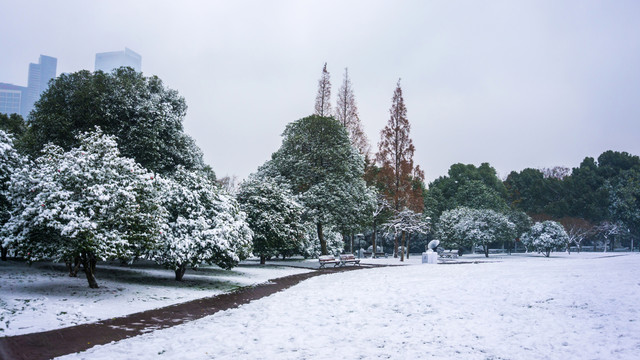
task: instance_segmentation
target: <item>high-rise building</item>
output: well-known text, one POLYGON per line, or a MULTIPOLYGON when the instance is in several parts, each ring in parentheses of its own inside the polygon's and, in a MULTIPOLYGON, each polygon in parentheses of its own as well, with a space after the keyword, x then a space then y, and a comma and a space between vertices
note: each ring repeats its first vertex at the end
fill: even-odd
POLYGON ((120 51, 97 53, 95 59, 95 71, 111 72, 112 70, 123 66, 132 67, 137 72, 141 72, 141 55, 125 47, 125 51, 120 51))
POLYGON ((22 114, 22 108, 23 96, 27 88, 23 87, 5 83, 0 83, 0 112, 8 115, 14 113, 18 114, 22 114))
POLYGON ((57 58, 43 55, 40 55, 39 64, 29 63, 28 84, 26 90, 23 94, 23 99, 21 109, 21 114, 25 119, 34 107, 35 102, 39 99, 41 94, 48 88, 49 81, 56 77, 57 58))

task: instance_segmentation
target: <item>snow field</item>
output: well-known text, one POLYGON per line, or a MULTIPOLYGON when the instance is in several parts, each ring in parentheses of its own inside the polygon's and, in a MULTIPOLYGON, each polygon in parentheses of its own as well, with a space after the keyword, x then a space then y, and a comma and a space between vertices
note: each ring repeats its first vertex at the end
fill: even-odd
POLYGON ((110 265, 99 263, 97 267, 98 289, 90 289, 84 273, 80 271, 77 278, 69 277, 64 264, 44 263, 35 263, 30 267, 21 262, 8 261, 0 263, 0 336, 8 336, 49 330, 116 317, 228 292, 240 286, 245 286, 265 282, 270 279, 305 272, 309 270, 279 267, 237 267, 230 271, 223 270, 217 267, 202 267, 197 271, 187 270, 182 282, 175 281, 173 271, 164 269, 149 263, 137 263, 131 266, 121 266, 115 262, 110 265))
POLYGON ((640 350, 640 326, 637 308, 640 297, 640 256, 635 254, 577 255, 548 258, 533 256, 516 256, 502 262, 458 265, 424 265, 378 268, 316 277, 269 297, 186 324, 110 344, 95 347, 83 353, 65 356, 61 359, 163 358, 200 359, 232 359, 241 358, 264 359, 448 359, 636 359, 640 350))

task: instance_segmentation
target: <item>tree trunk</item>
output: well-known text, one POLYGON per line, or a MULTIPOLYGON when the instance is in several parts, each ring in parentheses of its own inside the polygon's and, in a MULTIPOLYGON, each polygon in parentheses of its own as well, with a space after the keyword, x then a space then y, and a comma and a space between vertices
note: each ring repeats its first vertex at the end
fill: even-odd
POLYGON ((262 254, 260 256, 260 264, 263 265, 266 263, 266 256, 262 254))
POLYGON ((372 258, 375 258, 376 256, 377 251, 376 238, 376 225, 374 220, 373 226, 372 243, 372 258))
POLYGON ((87 280, 90 288, 97 288, 99 287, 96 280, 95 275, 96 262, 95 256, 91 253, 82 253, 82 263, 87 280))
POLYGON ((407 237, 407 242, 406 246, 407 246, 406 258, 409 259, 410 253, 410 243, 411 235, 410 233, 407 237))
POLYGON ((175 270, 175 280, 178 281, 182 281, 184 275, 186 270, 186 264, 180 264, 178 268, 178 269, 175 270))
POLYGON ((484 245, 483 243, 483 248, 486 259, 487 258, 489 257, 489 250, 488 245, 484 245))
POLYGON ((394 233, 394 258, 397 258, 398 256, 398 238, 396 233, 394 233))
POLYGON ((80 257, 76 256, 73 260, 73 266, 71 259, 66 262, 69 272, 69 277, 77 277, 78 272, 82 261, 80 257))
POLYGON ((317 225, 317 229, 318 237, 320 242, 321 248, 321 255, 328 255, 327 246, 326 242, 323 235, 322 223, 318 222, 317 225))
POLYGON ((549 257, 550 255, 551 250, 552 249, 549 248, 545 249, 544 255, 545 257, 549 257))
POLYGON ((354 242, 352 234, 351 236, 347 235, 348 240, 349 238, 349 243, 350 253, 354 254, 353 248, 354 250, 354 242))
POLYGON ((405 231, 402 231, 401 244, 401 250, 400 261, 402 262, 404 261, 405 245, 405 231))
POLYGON ((7 261, 7 257, 8 249, 7 247, 0 246, 1 260, 3 261, 7 261))
POLYGON ((571 252, 571 248, 570 250, 571 244, 569 243, 567 243, 567 252, 570 256, 571 252))

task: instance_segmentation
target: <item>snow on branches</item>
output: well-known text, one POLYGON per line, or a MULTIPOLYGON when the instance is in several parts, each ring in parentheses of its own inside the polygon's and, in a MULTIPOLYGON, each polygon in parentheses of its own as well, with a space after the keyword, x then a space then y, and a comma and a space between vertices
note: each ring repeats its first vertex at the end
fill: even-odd
POLYGON ((94 132, 78 135, 80 145, 66 152, 60 147, 50 144, 43 149, 42 156, 36 159, 34 164, 17 170, 11 178, 10 193, 12 203, 15 208, 12 218, 4 225, 4 233, 12 244, 29 262, 48 258, 68 260, 82 258, 90 287, 97 287, 93 271, 96 261, 116 258, 128 260, 140 255, 153 243, 161 222, 162 210, 157 202, 151 184, 155 177, 131 159, 120 157, 114 137, 105 135, 97 127, 94 132))
POLYGON ((535 250, 543 253, 545 257, 549 257, 551 251, 556 248, 565 246, 569 242, 569 238, 563 226, 557 222, 553 221, 545 221, 534 224, 528 232, 522 235, 521 240, 526 247, 535 249, 535 250))
POLYGON ((161 202, 167 213, 163 230, 156 248, 149 251, 149 257, 175 271, 176 280, 181 280, 187 267, 196 268, 202 263, 214 264, 227 269, 231 268, 250 255, 253 234, 246 221, 246 214, 242 212, 236 200, 230 196, 225 194, 211 181, 201 174, 178 167, 172 178, 162 180, 161 202))

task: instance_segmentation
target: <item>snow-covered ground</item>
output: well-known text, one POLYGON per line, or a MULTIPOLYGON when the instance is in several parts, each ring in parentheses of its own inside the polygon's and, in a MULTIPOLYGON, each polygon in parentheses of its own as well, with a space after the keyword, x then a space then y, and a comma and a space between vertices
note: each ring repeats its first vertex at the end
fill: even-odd
MULTIPOLYGON (((457 359, 637 359, 640 353, 640 254, 585 253, 569 255, 556 253, 551 259, 533 255, 493 256, 486 263, 454 265, 421 265, 377 268, 315 277, 269 297, 189 323, 114 343, 95 347, 83 353, 68 355, 64 359, 103 359, 124 358, 147 359, 335 359, 418 359, 422 358, 457 359)), ((409 264, 417 264, 419 259, 410 259, 409 264)), ((480 260, 480 256, 465 257, 480 260)))
POLYGON ((239 287, 265 282, 271 279, 298 273, 308 272, 309 270, 286 267, 263 267, 241 266, 228 271, 215 267, 203 267, 195 271, 188 269, 182 282, 175 281, 173 271, 160 268, 152 263, 121 266, 117 263, 104 264, 100 263, 97 268, 97 278, 100 289, 90 289, 84 273, 80 272, 77 278, 70 278, 63 263, 35 263, 30 267, 23 263, 12 261, 0 262, 0 336, 15 335, 43 331, 120 316, 188 301, 199 298, 217 295, 239 287))

